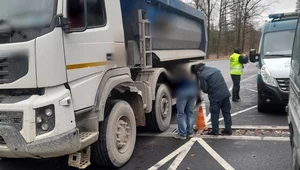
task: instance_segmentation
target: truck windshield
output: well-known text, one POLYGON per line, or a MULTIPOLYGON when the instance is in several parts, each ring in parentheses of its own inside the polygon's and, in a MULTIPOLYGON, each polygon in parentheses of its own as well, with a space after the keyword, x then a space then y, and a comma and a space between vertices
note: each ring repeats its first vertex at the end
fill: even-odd
POLYGON ((272 58, 277 57, 290 57, 292 53, 293 42, 295 31, 296 30, 287 30, 289 31, 284 31, 276 32, 266 33, 264 40, 264 42, 263 49, 265 58, 272 57, 272 58))
POLYGON ((44 27, 49 26, 53 18, 55 7, 55 1, 57 0, 1 0, 0 3, 0 20, 5 21, 9 23, 15 28, 23 28, 44 27))

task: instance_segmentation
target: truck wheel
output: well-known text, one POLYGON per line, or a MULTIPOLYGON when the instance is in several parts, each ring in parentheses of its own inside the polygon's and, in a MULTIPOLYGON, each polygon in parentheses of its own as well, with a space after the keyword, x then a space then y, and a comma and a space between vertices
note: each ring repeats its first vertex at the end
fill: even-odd
POLYGON ((295 170, 300 170, 299 163, 299 159, 297 155, 297 149, 295 145, 296 144, 293 144, 292 149, 292 157, 293 165, 292 163, 293 167, 292 169, 295 170))
POLYGON ((262 102, 259 96, 258 97, 258 102, 257 100, 258 106, 257 108, 258 112, 266 112, 267 108, 266 110, 266 104, 262 102))
POLYGON ((159 85, 157 89, 156 96, 154 103, 153 110, 151 113, 147 114, 146 113, 147 126, 152 130, 156 132, 162 132, 168 129, 170 124, 172 113, 172 101, 170 93, 166 85, 162 84, 163 85, 159 85))
POLYGON ((126 163, 131 157, 135 146, 136 138, 136 125, 135 116, 133 111, 131 107, 127 102, 120 100, 114 100, 109 102, 106 106, 105 113, 106 116, 103 122, 100 123, 99 128, 99 137, 97 142, 92 145, 92 160, 95 164, 99 165, 103 165, 109 167, 120 167, 126 163))

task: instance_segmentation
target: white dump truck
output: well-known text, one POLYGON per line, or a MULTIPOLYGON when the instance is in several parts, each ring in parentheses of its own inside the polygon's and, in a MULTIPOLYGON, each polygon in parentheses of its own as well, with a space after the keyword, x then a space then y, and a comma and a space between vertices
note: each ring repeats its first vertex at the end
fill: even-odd
POLYGON ((0 2, 0 158, 48 158, 69 155, 69 165, 81 168, 87 167, 91 162, 97 165, 120 167, 130 159, 135 146, 137 126, 145 126, 157 132, 165 131, 169 127, 172 113, 172 106, 175 102, 174 87, 171 80, 174 75, 170 74, 170 70, 180 66, 188 69, 206 57, 207 39, 205 21, 203 13, 177 0, 27 0, 8 0, 0 2))

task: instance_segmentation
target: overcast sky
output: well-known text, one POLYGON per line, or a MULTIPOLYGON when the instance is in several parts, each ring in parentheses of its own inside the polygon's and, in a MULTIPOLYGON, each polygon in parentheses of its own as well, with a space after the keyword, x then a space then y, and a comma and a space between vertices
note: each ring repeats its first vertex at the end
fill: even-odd
MULTIPOLYGON (((265 13, 263 17, 267 18, 268 14, 272 13, 285 12, 294 12, 295 10, 296 4, 296 0, 278 0, 278 3, 276 3, 270 6, 270 9, 267 11, 265 13)), ((270 2, 270 0, 263 0, 265 4, 270 2)))
MULTIPOLYGON (((268 20, 268 15, 272 13, 292 12, 296 11, 295 10, 296 4, 296 0, 262 0, 262 3, 266 4, 270 4, 270 2, 279 1, 276 3, 272 3, 272 5, 270 5, 268 10, 267 10, 259 17, 255 19, 255 23, 259 24, 256 26, 258 27, 262 27, 266 20, 268 20)), ((214 20, 211 22, 218 22, 218 15, 214 15, 212 19, 214 20)), ((190 2, 193 0, 182 0, 182 1, 186 2, 190 2)))

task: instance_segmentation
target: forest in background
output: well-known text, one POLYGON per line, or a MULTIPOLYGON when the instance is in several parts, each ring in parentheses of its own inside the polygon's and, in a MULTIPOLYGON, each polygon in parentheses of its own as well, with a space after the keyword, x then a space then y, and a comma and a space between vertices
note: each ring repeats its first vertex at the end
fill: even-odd
MULTIPOLYGON (((231 54, 235 47, 239 47, 247 54, 249 50, 254 48, 258 49, 260 37, 260 31, 262 26, 265 21, 257 21, 262 18, 261 16, 272 4, 276 3, 280 0, 211 0, 182 0, 185 2, 199 10, 201 10, 205 15, 207 19, 208 39, 209 39, 208 48, 208 57, 212 58, 216 58, 225 57, 231 54)), ((297 1, 296 7, 300 7, 300 0, 297 1)))

